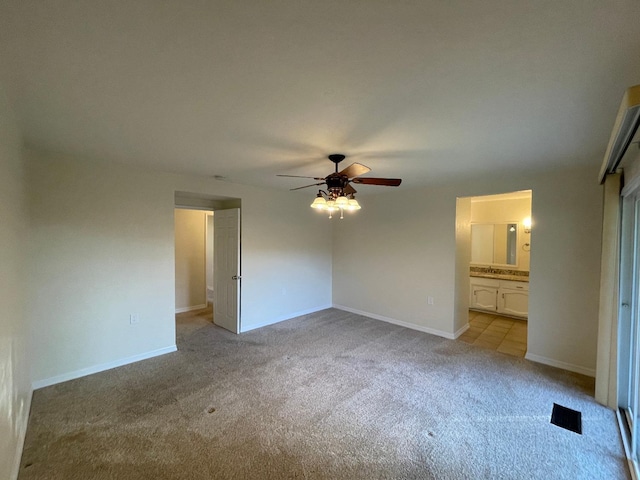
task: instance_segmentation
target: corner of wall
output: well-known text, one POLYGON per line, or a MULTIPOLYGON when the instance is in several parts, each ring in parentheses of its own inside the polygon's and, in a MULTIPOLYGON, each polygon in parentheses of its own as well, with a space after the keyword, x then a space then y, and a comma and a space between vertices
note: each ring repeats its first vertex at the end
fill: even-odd
POLYGON ((3 89, 0 84, 0 216, 2 223, 0 230, 0 251, 2 255, 2 267, 0 271, 0 305, 2 305, 0 327, 0 371, 3 377, 0 389, 0 478, 17 479, 29 414, 32 392, 29 360, 30 336, 28 318, 26 310, 25 277, 27 258, 25 247, 28 236, 27 205, 25 167, 22 148, 22 139, 15 118, 3 89))

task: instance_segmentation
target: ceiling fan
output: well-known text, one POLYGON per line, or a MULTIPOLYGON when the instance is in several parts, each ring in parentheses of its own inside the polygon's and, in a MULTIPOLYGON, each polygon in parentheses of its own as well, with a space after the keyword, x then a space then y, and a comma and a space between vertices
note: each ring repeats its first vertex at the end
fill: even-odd
POLYGON ((384 178, 360 177, 369 172, 370 168, 359 163, 353 163, 341 171, 338 171, 338 164, 346 158, 344 154, 330 154, 327 158, 335 164, 335 171, 325 177, 313 177, 290 175, 277 175, 283 177, 308 178, 320 181, 320 182, 290 189, 295 190, 327 184, 327 191, 319 190, 318 194, 311 207, 316 209, 328 211, 330 219, 334 211, 340 210, 342 219, 344 210, 357 210, 361 208, 354 196, 356 192, 351 183, 367 185, 399 186, 402 180, 395 178, 384 178))

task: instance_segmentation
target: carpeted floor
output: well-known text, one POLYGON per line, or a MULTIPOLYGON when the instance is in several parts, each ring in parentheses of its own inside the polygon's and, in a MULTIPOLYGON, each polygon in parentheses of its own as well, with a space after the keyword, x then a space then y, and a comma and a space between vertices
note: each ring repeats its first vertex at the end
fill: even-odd
POLYGON ((333 309, 323 311, 236 336, 194 315, 178 320, 178 352, 35 391, 19 479, 292 479, 630 479, 614 413, 593 401, 593 379, 463 343, 448 340, 333 309), (550 424, 553 402, 582 412, 583 436, 550 424))

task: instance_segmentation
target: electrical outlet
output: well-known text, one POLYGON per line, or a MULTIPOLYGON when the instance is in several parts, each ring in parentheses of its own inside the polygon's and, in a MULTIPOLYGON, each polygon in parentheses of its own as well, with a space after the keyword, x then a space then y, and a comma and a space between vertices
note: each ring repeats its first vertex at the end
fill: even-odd
POLYGON ((434 298, 430 296, 429 297, 428 295, 427 300, 428 305, 434 305, 434 298))
POLYGON ((140 319, 139 320, 139 315, 135 314, 130 314, 130 324, 135 324, 139 323, 140 319))

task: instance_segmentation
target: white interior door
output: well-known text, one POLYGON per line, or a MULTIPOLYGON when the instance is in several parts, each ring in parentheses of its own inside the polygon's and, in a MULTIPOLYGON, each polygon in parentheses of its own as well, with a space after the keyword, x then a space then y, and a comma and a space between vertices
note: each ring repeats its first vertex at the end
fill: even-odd
POLYGON ((240 208, 225 210, 216 210, 214 214, 214 323, 234 333, 240 333, 240 208))

